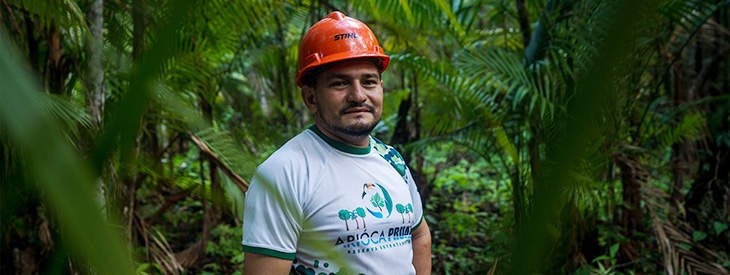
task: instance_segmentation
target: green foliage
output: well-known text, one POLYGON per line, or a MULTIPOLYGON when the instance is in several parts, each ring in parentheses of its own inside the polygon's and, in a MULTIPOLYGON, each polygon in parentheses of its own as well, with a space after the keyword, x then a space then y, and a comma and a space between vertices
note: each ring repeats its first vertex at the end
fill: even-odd
POLYGON ((485 103, 497 103, 498 98, 509 99, 512 108, 516 108, 524 103, 527 107, 527 116, 535 110, 541 117, 552 116, 554 112, 554 104, 558 102, 555 97, 557 92, 561 90, 559 86, 553 87, 552 82, 560 78, 542 75, 548 72, 553 71, 541 64, 537 64, 528 68, 521 63, 519 52, 499 47, 489 47, 479 46, 472 49, 468 49, 456 57, 462 74, 480 76, 474 80, 478 88, 467 92, 474 93, 471 97, 485 103))
POLYGON ((240 227, 222 224, 211 230, 211 235, 216 241, 210 243, 206 248, 206 255, 211 258, 212 263, 203 267, 203 272, 211 272, 214 274, 233 274, 237 272, 240 273, 243 269, 244 254, 241 253, 240 242, 240 227))
POLYGON ((164 271, 157 264, 143 263, 139 265, 138 265, 135 271, 135 274, 140 275, 144 275, 161 273, 164 271), (153 273, 149 273, 150 269, 155 271, 153 273))
POLYGON ((728 230, 728 224, 719 222, 718 223, 717 221, 713 223, 713 228, 714 226, 715 232, 713 232, 717 235, 719 235, 725 231, 727 228, 728 230))
POLYGON ((372 205, 379 208, 385 207, 385 202, 380 195, 380 193, 375 193, 371 198, 370 200, 372 205))
POLYGON ((94 199, 93 193, 90 189, 93 178, 87 166, 70 147, 65 141, 58 123, 43 109, 44 105, 34 98, 46 96, 37 93, 38 89, 33 81, 27 68, 19 59, 16 51, 8 42, 4 33, 0 32, 0 74, 5 85, 0 91, 3 99, 0 108, 0 119, 9 140, 14 147, 31 149, 23 152, 25 174, 29 175, 36 190, 43 190, 41 194, 51 206, 71 250, 78 255, 83 257, 94 269, 106 274, 133 274, 131 261, 125 252, 118 232, 109 228, 94 199), (106 243, 105 253, 97 253, 97 244, 106 243))
POLYGON ((78 35, 83 36, 89 31, 86 24, 86 19, 78 3, 74 1, 57 0, 45 1, 21 0, 11 0, 6 4, 16 5, 26 10, 40 19, 40 23, 46 25, 50 25, 54 22, 57 22, 65 28, 73 29, 82 32, 78 35))
POLYGON ((692 237, 693 241, 698 242, 704 240, 706 237, 707 239, 707 233, 700 231, 694 231, 692 235, 692 237))
POLYGON ((509 240, 507 236, 512 221, 509 214, 511 210, 510 190, 507 181, 507 175, 481 158, 451 143, 442 143, 432 148, 428 148, 423 154, 428 161, 424 171, 434 174, 433 191, 442 196, 432 196, 426 207, 426 217, 433 235, 433 248, 434 260, 446 263, 433 271, 443 274, 461 274, 484 273, 508 252, 509 240), (457 163, 449 163, 456 156, 460 156, 474 161, 463 160, 457 163), (449 168, 442 169, 445 165, 449 168))
POLYGON ((683 115, 682 120, 677 123, 678 124, 672 126, 668 125, 661 125, 667 128, 659 129, 656 134, 659 141, 659 146, 656 148, 668 148, 681 141, 699 136, 703 126, 705 125, 704 117, 699 113, 683 115))
POLYGON ((348 220, 350 218, 351 214, 352 213, 346 210, 340 210, 338 213, 339 218, 342 220, 348 220))
MULTIPOLYGON (((615 243, 617 244, 613 244, 610 248, 609 254, 607 255, 602 255, 597 257, 593 260, 594 264, 596 262, 605 260, 606 261, 612 266, 616 264, 617 259, 616 258, 618 250, 620 246, 620 243, 615 243)), ((600 268, 603 268, 603 265, 600 265, 600 268)))
MULTIPOLYGON (((0 130, 0 181, 13 183, 2 185, 2 259, 23 259, 16 254, 37 251, 31 257, 52 263, 45 272, 69 269, 70 273, 135 274, 181 273, 236 274, 242 271, 243 255, 240 251, 240 225, 244 210, 244 192, 220 165, 247 181, 264 158, 312 122, 294 84, 298 42, 306 27, 336 8, 369 24, 392 59, 384 78, 385 94, 383 117, 374 134, 396 140, 397 130, 408 133, 400 145, 426 201, 424 215, 433 233, 434 274, 621 274, 695 271, 726 274, 728 225, 724 182, 729 143, 727 95, 716 92, 727 90, 727 17, 730 1, 676 0, 639 2, 625 1, 526 1, 529 29, 519 29, 518 1, 473 0, 301 1, 222 0, 204 1, 104 1, 103 69, 105 97, 104 120, 99 129, 90 119, 86 85, 89 1, 42 1, 10 0, 0 3, 0 130), (187 253, 203 247, 201 257, 177 269, 187 253), (190 140, 197 137, 212 154, 207 153, 190 140), (532 35, 527 46, 522 44, 522 34, 532 35), (97 243, 105 243, 105 253, 97 253, 97 243)), ((354 219, 358 229, 365 225, 365 209, 343 209, 337 213, 348 229, 354 219)), ((412 204, 395 204, 403 223, 413 218, 412 204)), ((384 199, 377 193, 370 200, 374 207, 386 207, 384 199)), ((321 249, 341 262, 336 253, 322 244, 321 249)))

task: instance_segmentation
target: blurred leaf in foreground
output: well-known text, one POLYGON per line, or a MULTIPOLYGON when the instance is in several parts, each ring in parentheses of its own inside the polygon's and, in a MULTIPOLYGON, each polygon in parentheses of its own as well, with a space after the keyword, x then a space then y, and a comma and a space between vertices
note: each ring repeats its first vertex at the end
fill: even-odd
MULTIPOLYGON (((6 133, 10 145, 21 149, 25 173, 48 203, 50 210, 57 217, 62 236, 71 252, 84 258, 100 274, 133 274, 132 262, 125 249, 119 235, 105 220, 98 205, 93 200, 93 180, 89 168, 66 142, 58 123, 44 107, 45 96, 35 82, 31 72, 19 57, 22 56, 10 44, 4 32, 0 32, 0 83, 4 83, 0 89, 0 122, 2 129, 6 133)), ((16 182, 7 184, 25 184, 16 182)))

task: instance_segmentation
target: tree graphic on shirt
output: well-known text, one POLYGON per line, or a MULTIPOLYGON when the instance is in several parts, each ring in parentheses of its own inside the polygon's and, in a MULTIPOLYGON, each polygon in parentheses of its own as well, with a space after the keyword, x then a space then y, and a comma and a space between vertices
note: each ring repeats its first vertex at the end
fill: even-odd
POLYGON ((340 219, 345 221, 346 225, 346 230, 349 231, 349 227, 347 222, 349 219, 351 215, 351 212, 343 209, 338 212, 339 216, 340 219))
POLYGON ((405 206, 404 205, 404 209, 405 215, 406 213, 409 217, 409 224, 411 219, 410 214, 408 208, 405 206))
POLYGON ((402 204, 396 204, 396 210, 398 213, 402 215, 402 223, 405 223, 404 217, 404 213, 406 209, 402 204))
POLYGON ((357 227, 356 229, 359 229, 359 224, 358 215, 354 209, 351 213, 350 211, 351 217, 351 219, 356 221, 357 227))
POLYGON ((408 202, 407 207, 406 205, 409 215, 409 220, 413 221, 412 220, 412 217, 413 209, 411 204, 409 203, 408 202))
POLYGON ((362 207, 359 207, 354 210, 356 211, 352 211, 355 213, 362 219, 363 223, 363 228, 366 228, 365 221, 365 217, 366 213, 362 207))
POLYGON ((370 200, 373 206, 378 207, 378 208, 382 214, 382 207, 386 206, 385 205, 385 203, 381 196, 380 197, 380 193, 375 193, 371 198, 370 200))

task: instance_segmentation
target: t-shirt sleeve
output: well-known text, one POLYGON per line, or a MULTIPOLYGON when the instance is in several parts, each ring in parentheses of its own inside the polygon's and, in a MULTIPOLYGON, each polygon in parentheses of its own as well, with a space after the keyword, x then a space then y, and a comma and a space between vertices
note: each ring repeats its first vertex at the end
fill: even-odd
POLYGON ((250 187, 246 194, 243 222, 243 228, 242 251, 249 252, 289 260, 294 260, 298 240, 301 230, 302 209, 295 193, 294 183, 295 177, 291 177, 292 171, 277 161, 267 162, 258 167, 256 174, 251 182, 250 187))
POLYGON ((421 198, 419 193, 414 179, 409 169, 406 166, 406 175, 410 193, 411 199, 413 203, 412 208, 413 214, 415 218, 416 224, 412 228, 413 231, 420 225, 423 219, 423 210, 422 205, 421 198))

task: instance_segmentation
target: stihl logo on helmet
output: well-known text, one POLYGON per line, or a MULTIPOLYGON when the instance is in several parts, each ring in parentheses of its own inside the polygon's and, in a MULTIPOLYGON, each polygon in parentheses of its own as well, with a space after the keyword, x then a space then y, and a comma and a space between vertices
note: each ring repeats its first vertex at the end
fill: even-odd
POLYGON ((334 36, 334 41, 336 41, 342 39, 355 38, 359 38, 356 33, 342 33, 334 36))
POLYGON ((340 12, 336 11, 329 14, 310 28, 302 38, 299 48, 297 80, 297 85, 301 87, 303 85, 301 81, 303 76, 313 68, 323 65, 335 62, 352 59, 363 58, 372 58, 377 60, 378 66, 382 73, 387 67, 389 62, 389 56, 385 55, 376 38, 372 31, 363 23, 356 19, 346 16, 340 12))

